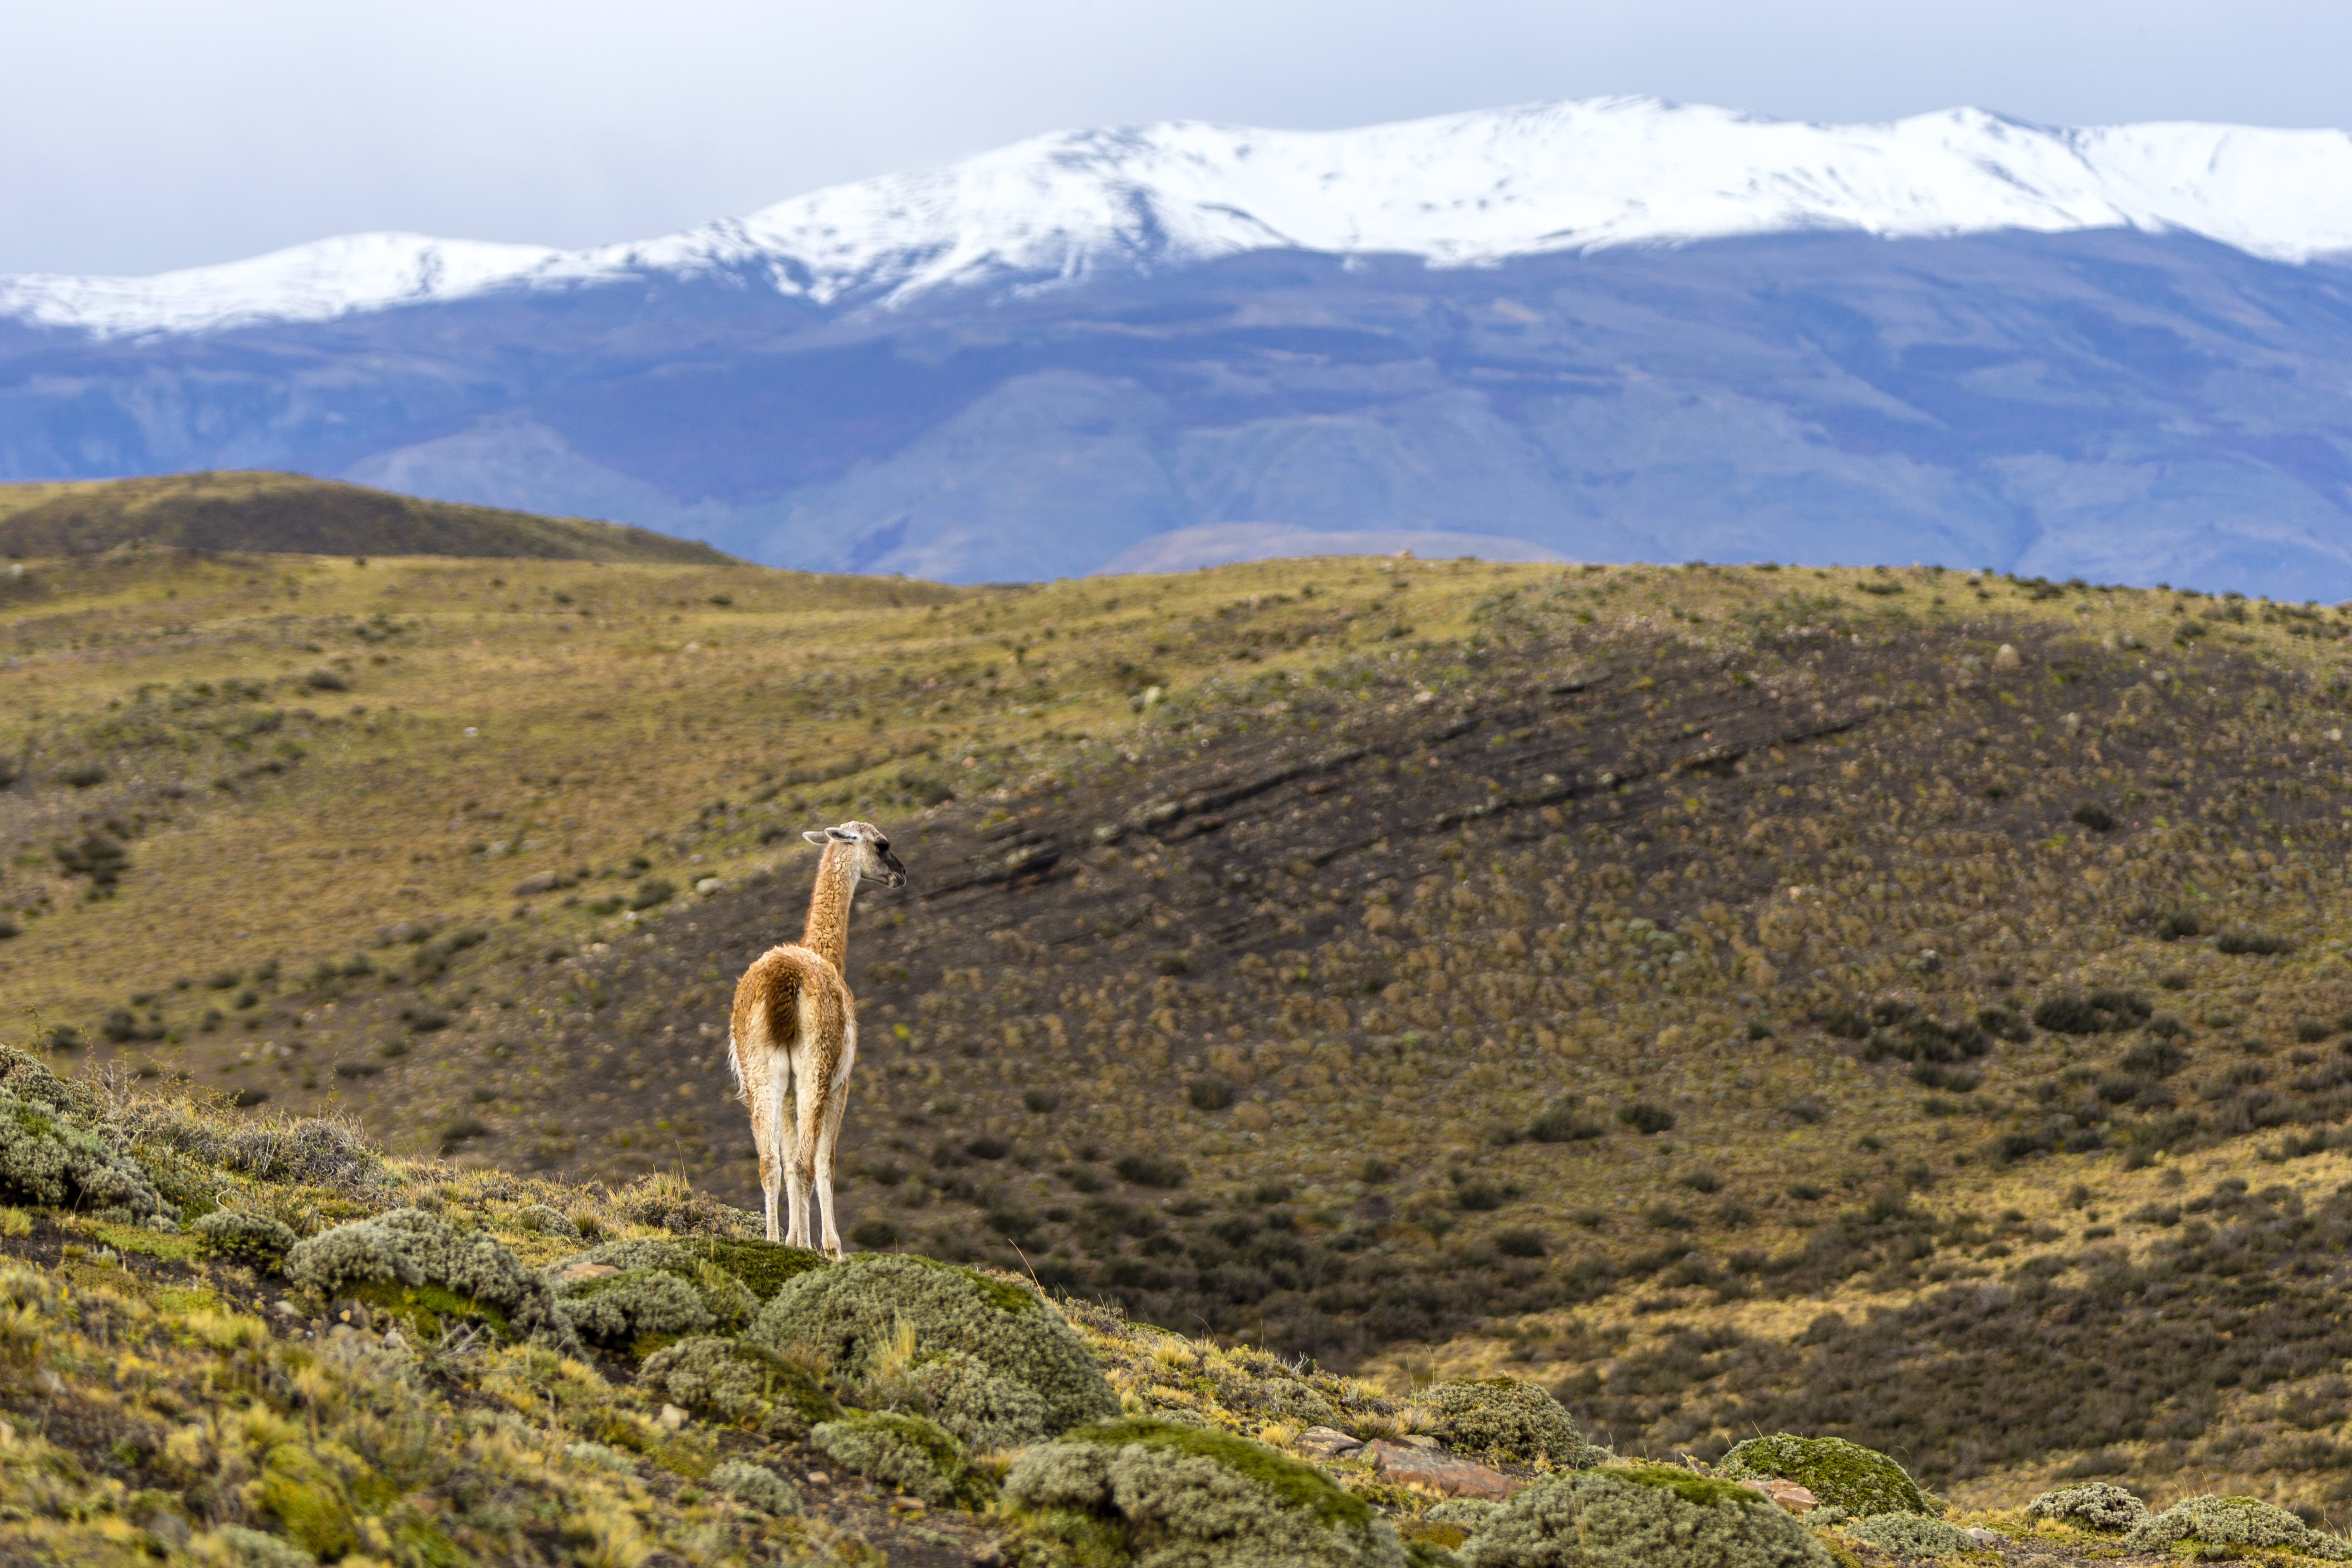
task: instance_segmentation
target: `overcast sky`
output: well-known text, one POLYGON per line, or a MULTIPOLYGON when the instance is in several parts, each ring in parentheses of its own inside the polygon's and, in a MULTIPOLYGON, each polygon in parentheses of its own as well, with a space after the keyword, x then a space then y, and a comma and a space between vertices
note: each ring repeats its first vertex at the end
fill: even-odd
POLYGON ((1813 120, 1877 120, 1968 103, 2049 122, 2194 118, 2294 126, 2352 126, 2352 5, 2343 0, 851 0, 828 4, 581 0, 5 0, 0 6, 0 271, 142 272, 236 258, 330 234, 380 228, 572 246, 651 237, 831 183, 939 163, 1046 130, 1183 117, 1296 128, 1328 128, 1551 98, 1636 92, 1813 120))

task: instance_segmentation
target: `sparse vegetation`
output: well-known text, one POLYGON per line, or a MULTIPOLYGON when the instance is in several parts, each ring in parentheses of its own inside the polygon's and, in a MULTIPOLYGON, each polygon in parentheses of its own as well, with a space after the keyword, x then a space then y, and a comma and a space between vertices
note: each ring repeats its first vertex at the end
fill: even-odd
MULTIPOLYGON (((305 1237, 395 1206, 386 1165, 317 1132, 352 1115, 405 1158, 610 1184, 597 1203, 544 1191, 588 1238, 509 1226, 532 1264, 647 1230, 751 1247, 729 1204, 753 1201, 743 1119, 719 1066, 730 984, 802 886, 801 828, 857 814, 889 825, 917 882, 861 901, 854 964, 864 1026, 840 1181, 846 1235, 1361 1372, 1393 1386, 1503 1373, 1553 1389, 1581 1427, 1626 1454, 1719 1456, 1757 1426, 1843 1436, 1895 1455, 1948 1495, 2014 1507, 2063 1469, 2173 1498, 2197 1487, 2341 1510, 2345 1435, 2284 1415, 2352 1357, 2326 1306, 2352 1090, 2333 1021, 2346 1015, 2340 668, 2332 612, 2251 604, 2175 647, 2169 596, 1987 580, 1969 592, 1853 593, 1857 574, 1348 562, 1265 563, 1166 580, 966 590, 693 565, 178 556, 129 550, 27 564, 4 606, 22 700, 6 710, 8 1005, 41 1056, 147 1087, 211 1085, 248 1109, 138 1134, 157 1194, 188 1225, 224 1202, 207 1170, 319 1170, 320 1214, 236 1201, 305 1237)), ((969 1367, 877 1355, 826 1375, 943 1426, 969 1367)), ((1408 1418, 1315 1394, 1360 1435, 1408 1418)), ((592 1357, 661 1352, 627 1323, 592 1357)))

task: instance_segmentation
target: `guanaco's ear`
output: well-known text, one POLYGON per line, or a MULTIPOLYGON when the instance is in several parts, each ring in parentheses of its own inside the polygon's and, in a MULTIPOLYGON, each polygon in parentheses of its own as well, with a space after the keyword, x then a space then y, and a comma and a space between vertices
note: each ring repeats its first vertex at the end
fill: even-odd
POLYGON ((814 845, 823 846, 828 842, 828 835, 827 831, 807 830, 803 834, 805 840, 814 845))
POLYGON ((837 826, 825 830, 827 836, 835 840, 845 842, 856 842, 856 836, 837 826))

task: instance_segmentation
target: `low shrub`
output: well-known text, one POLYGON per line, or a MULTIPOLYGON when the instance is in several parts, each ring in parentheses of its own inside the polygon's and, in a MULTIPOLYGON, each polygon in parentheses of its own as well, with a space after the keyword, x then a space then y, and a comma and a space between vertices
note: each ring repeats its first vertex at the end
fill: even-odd
POLYGON ((142 1100, 134 1101, 116 1118, 132 1139, 135 1151, 154 1144, 179 1151, 207 1163, 272 1182, 325 1186, 356 1195, 373 1196, 381 1192, 385 1172, 380 1152, 367 1142, 355 1121, 339 1117, 226 1116, 186 1100, 142 1100))
POLYGON ((1837 1506, 1861 1517, 1885 1512, 1927 1513, 1927 1499, 1908 1473, 1895 1461, 1878 1452, 1837 1437, 1809 1438, 1783 1433, 1743 1441, 1728 1450, 1716 1467, 1717 1474, 1736 1479, 1782 1478, 1806 1487, 1823 1505, 1837 1506))
POLYGON ((1765 1497, 1736 1483, 1663 1464, 1586 1470, 1538 1482, 1493 1512, 1460 1550, 1465 1568, 1831 1568, 1832 1558, 1804 1527, 1765 1497))
POLYGON ((2352 1548, 2336 1536, 2311 1530, 2301 1519, 2284 1510, 2250 1497, 2205 1494, 2186 1499, 2161 1512, 2141 1519, 2122 1542, 2127 1551, 2168 1552, 2175 1544, 2185 1541, 2218 1547, 2282 1548, 2331 1560, 2352 1559, 2352 1548))
POLYGON ((2033 1009, 2032 1021, 2035 1026, 2053 1033, 2081 1036, 2123 1029, 2148 1017, 2151 1010, 2145 1001, 2130 992, 2102 989, 2084 995, 2066 991, 2045 998, 2033 1009))
POLYGON ((1137 1561, 1183 1568, 1405 1568, 1410 1560, 1391 1524, 1316 1469, 1237 1436, 1170 1421, 1138 1418, 1083 1428, 1024 1452, 1005 1479, 1004 1505, 1027 1531, 1060 1543, 1085 1561, 1137 1561))
POLYGON ((1173 1159, 1154 1153, 1142 1152, 1122 1155, 1114 1164, 1114 1169, 1122 1180, 1136 1185, 1157 1188, 1176 1188, 1185 1184, 1188 1174, 1184 1167, 1173 1159))
POLYGON ((1048 1421, 1042 1398, 1025 1384, 992 1374, 979 1359, 961 1352, 920 1353, 908 1334, 882 1360, 857 1392, 857 1402, 864 1406, 931 1417, 974 1450, 1023 1447, 1044 1429, 1048 1421))
POLYGON ((560 1311, 588 1340, 610 1346, 628 1346, 642 1336, 741 1331, 757 1312, 761 1301, 750 1287, 719 1259, 720 1244, 642 1239, 607 1243, 564 1260, 551 1269, 560 1311))
POLYGON ((796 1489, 767 1467, 730 1458, 714 1467, 707 1479, 709 1487, 760 1511, 776 1515, 802 1513, 803 1501, 796 1489))
POLYGON ((650 1394, 705 1417, 754 1428, 772 1440, 803 1442, 815 1425, 840 1417, 841 1405, 806 1365, 747 1341, 700 1336, 684 1339, 647 1355, 637 1374, 636 1384, 650 1394))
POLYGON ((548 1205, 535 1204, 520 1210, 514 1217, 518 1226, 529 1233, 575 1241, 581 1239, 581 1232, 576 1223, 562 1212, 548 1205))
POLYGON ((2026 1507, 2029 1519, 2045 1519, 2090 1531, 2113 1533, 2131 1530, 2150 1515, 2143 1500, 2124 1488, 2105 1483, 2089 1483, 2040 1493, 2026 1507))
POLYGON ((1899 1511, 1875 1514, 1855 1521, 1843 1527, 1850 1534, 1898 1557, 1930 1559, 1947 1558, 1977 1550, 1974 1540, 1958 1529, 1928 1515, 1899 1511))
POLYGON ((977 1424, 996 1425, 1018 1402, 1010 1396, 983 1395, 966 1374, 1011 1382, 1035 1395, 1036 1426, 1022 1436, 1032 1440, 1115 1414, 1119 1405, 1102 1370, 1062 1316, 1024 1284, 908 1255, 857 1254, 842 1264, 804 1273, 784 1284, 761 1311, 750 1333, 754 1341, 780 1352, 804 1345, 860 1377, 883 1370, 886 1352, 908 1367, 957 1352, 972 1363, 955 1379, 972 1404, 938 1411, 977 1424))
POLYGON ((935 1507, 985 1502, 994 1488, 987 1475, 971 1465, 968 1451, 953 1436, 924 1417, 893 1413, 851 1412, 814 1427, 808 1441, 850 1471, 896 1488, 935 1507))
POLYGON ((692 1282, 659 1268, 625 1269, 617 1273, 569 1282, 557 1289, 556 1306, 560 1316, 585 1341, 610 1347, 626 1347, 646 1336, 667 1337, 705 1332, 714 1326, 714 1319, 692 1282))
POLYGON ((1588 1446, 1569 1413, 1544 1389, 1507 1377, 1444 1381, 1419 1392, 1412 1402, 1434 1418, 1431 1430, 1449 1448, 1497 1462, 1525 1464, 1543 1460, 1562 1468, 1583 1468, 1601 1462, 1606 1451, 1588 1446))
POLYGON ((760 1217, 725 1204, 674 1173, 663 1172, 646 1175, 614 1195, 611 1206, 623 1219, 677 1234, 749 1239, 762 1234, 760 1217))
POLYGON ((576 1354, 583 1348, 574 1330, 560 1311, 546 1279, 487 1233, 459 1230, 436 1215, 410 1207, 340 1226, 299 1243, 289 1255, 285 1273, 294 1283, 329 1297, 348 1294, 410 1319, 423 1332, 431 1333, 444 1317, 475 1318, 510 1337, 526 1337, 576 1354))
POLYGON ((1563 1103, 1549 1107, 1528 1126, 1527 1136, 1537 1142, 1558 1143, 1591 1140, 1603 1136, 1606 1131, 1604 1124, 1580 1112, 1575 1106, 1563 1103))
POLYGON ((2216 941, 2216 949, 2226 955, 2274 955, 2293 952, 2297 944, 2291 939, 2281 935, 2238 929, 2222 931, 2216 941))
POLYGON ((1646 1102, 1636 1102, 1622 1108, 1618 1114, 1619 1120, 1641 1134, 1646 1136, 1671 1131, 1675 1124, 1675 1118, 1671 1111, 1646 1102))
POLYGON ((10 1077, 10 1089, 0 1089, 0 1195, 48 1207, 72 1207, 110 1219, 133 1222, 155 1217, 178 1218, 176 1211, 158 1192, 145 1169, 70 1119, 57 1101, 71 1103, 74 1098, 68 1089, 45 1089, 30 1073, 20 1070, 10 1077), (28 1093, 47 1092, 51 1102, 24 1098, 13 1089, 28 1093))
POLYGON ((290 1228, 270 1216, 227 1209, 217 1209, 200 1217, 188 1229, 205 1255, 242 1264, 263 1272, 275 1273, 280 1269, 299 1239, 290 1228))

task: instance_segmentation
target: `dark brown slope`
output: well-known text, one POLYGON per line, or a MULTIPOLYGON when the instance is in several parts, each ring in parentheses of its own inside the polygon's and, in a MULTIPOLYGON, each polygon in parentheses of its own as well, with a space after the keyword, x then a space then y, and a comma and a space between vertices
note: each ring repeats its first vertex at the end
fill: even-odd
POLYGON ((13 559, 83 555, 131 544, 196 552, 531 558, 710 564, 731 559, 705 544, 610 523, 428 500, 299 475, 268 472, 219 472, 83 483, 0 486, 0 553, 13 559))
MULTIPOLYGON (((2340 701, 2278 671, 2221 655, 2176 655, 2183 679, 2151 683, 2149 660, 2014 626, 1946 635, 1780 630, 1735 659, 1673 641, 1546 637, 1473 657, 1419 702, 1406 666, 1362 664, 1325 686, 1196 707, 1159 749, 892 827, 914 886, 861 899, 851 945, 865 1042, 844 1157, 863 1235, 1029 1265, 1148 1314, 1339 1356, 1658 1277, 1669 1291, 1818 1290, 1868 1268, 1914 1281, 1937 1262, 1936 1240, 1908 1221, 1820 1230, 1837 1191, 1903 1192, 1975 1162, 2063 1147, 2150 1151, 2343 1114, 2341 1058, 2244 1071, 2233 1030, 2337 1016, 2352 1001, 2273 974, 2249 1000, 2235 983, 2285 961, 2158 941, 2158 931, 2299 928, 2340 840, 2341 780, 2315 728, 2340 701), (2080 1048, 2024 1017, 2105 974, 2137 989, 2080 1048), (2132 1005, 2155 1011, 2171 1048, 2131 1053, 2132 1005), (2176 958, 2189 994, 2168 999, 2147 968, 2176 958), (2226 998, 2241 1016, 2210 1041, 2206 1010, 2226 998), (1990 668, 2000 640, 2021 648, 2021 670, 1990 668), (1636 1105, 1675 1121, 1645 1137, 1636 1105)), ((574 1097, 540 1156, 580 1171, 687 1160, 738 1201, 751 1196, 749 1138, 718 1074, 725 994, 748 957, 798 931, 803 867, 578 960, 554 1050, 574 1097)))

